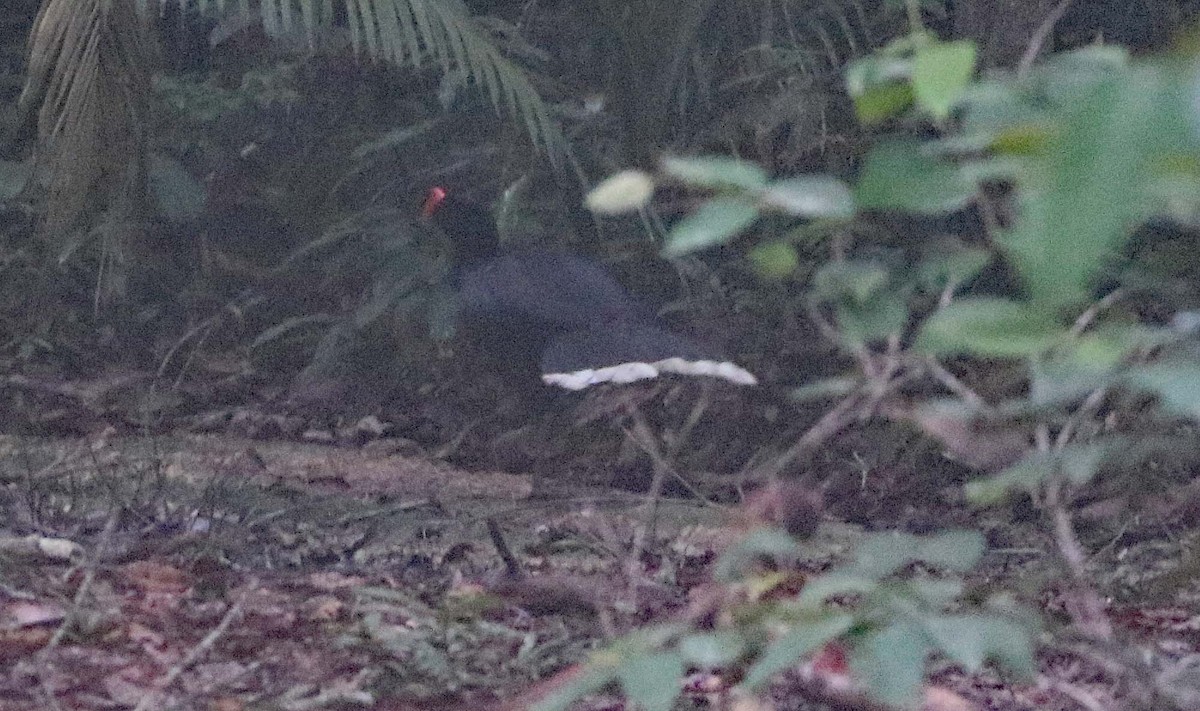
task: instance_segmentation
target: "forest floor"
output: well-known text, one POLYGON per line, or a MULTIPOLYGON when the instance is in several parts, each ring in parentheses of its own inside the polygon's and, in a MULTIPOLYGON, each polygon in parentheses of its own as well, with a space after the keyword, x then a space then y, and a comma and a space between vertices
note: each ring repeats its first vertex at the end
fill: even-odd
MULTIPOLYGON (((490 709, 521 710, 567 682, 592 651, 642 623, 692 617, 711 587, 713 562, 757 523, 751 511, 701 477, 690 492, 678 482, 653 500, 612 473, 617 461, 640 459, 627 431, 589 447, 543 442, 557 457, 512 460, 504 433, 466 425, 437 448, 390 434, 373 415, 324 430, 242 410, 225 414, 220 432, 198 432, 203 416, 172 433, 140 433, 107 425, 79 437, 0 435, 0 495, 6 518, 0 533, 0 711, 35 709, 490 709)), ((1053 548, 1032 516, 1016 507, 980 513, 960 504, 953 485, 913 485, 931 478, 917 460, 889 457, 857 441, 858 478, 830 470, 857 486, 826 487, 834 502, 809 513, 820 520, 791 571, 802 578, 842 561, 867 531, 897 528, 919 533, 967 525, 987 532, 989 549, 969 585, 1016 590, 1048 620, 1036 679, 1014 679, 991 671, 970 675, 951 665, 931 661, 924 706, 935 711, 1120 708, 1127 681, 1056 632, 1067 628, 1053 548)), ((1097 587, 1106 592, 1111 617, 1135 649, 1179 663, 1160 672, 1186 678, 1200 656, 1200 623, 1191 585, 1174 581, 1193 539, 1152 522, 1123 518, 1089 532, 1097 587)), ((795 673, 779 679, 759 709, 879 709, 858 695, 830 695, 806 682, 800 662, 795 673)), ((731 678, 697 670, 684 680, 680 708, 728 708, 731 678)), ((579 709, 624 709, 620 696, 611 689, 588 697, 579 709)), ((665 434, 661 444, 671 456, 683 457, 665 434)), ((42 406, 42 422, 67 417, 42 406)), ((671 476, 698 470, 694 459, 671 476)), ((671 394, 655 401, 669 410, 671 394)))

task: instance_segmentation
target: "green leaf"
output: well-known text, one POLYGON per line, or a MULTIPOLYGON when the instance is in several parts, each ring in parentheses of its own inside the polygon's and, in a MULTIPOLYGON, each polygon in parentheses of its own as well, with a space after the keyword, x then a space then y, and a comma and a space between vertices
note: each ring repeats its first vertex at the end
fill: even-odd
POLYGON ((936 647, 951 659, 964 667, 968 673, 978 672, 989 659, 1000 661, 1013 670, 1027 672, 1033 669, 1032 641, 1028 632, 1009 619, 994 615, 974 614, 933 617, 925 621, 925 626, 936 647))
POLYGON ((851 569, 855 574, 878 580, 887 576, 902 568, 918 557, 920 542, 918 538, 909 534, 892 532, 872 535, 868 537, 860 544, 855 552, 855 559, 851 569))
POLYGON ((914 141, 892 141, 878 144, 868 156, 855 193, 856 201, 861 209, 898 209, 933 214, 949 212, 964 206, 975 191, 974 185, 964 179, 957 167, 934 157, 914 141))
POLYGON ((680 653, 687 662, 700 667, 711 668, 727 666, 741 658, 747 647, 745 638, 741 633, 734 631, 689 634, 680 639, 678 648, 680 653))
POLYGON ((730 198, 714 198, 703 205, 694 213, 683 219, 673 227, 667 239, 667 245, 664 252, 667 257, 678 256, 726 242, 731 239, 758 219, 759 211, 757 207, 742 201, 730 198))
POLYGON ((861 94, 854 97, 855 114, 858 120, 865 125, 874 125, 901 114, 914 103, 914 93, 911 85, 906 82, 893 82, 874 86, 861 94))
POLYGON ((851 651, 851 666, 864 681, 874 696, 886 703, 897 706, 909 706, 918 699, 924 676, 927 657, 932 650, 931 642, 923 629, 913 622, 905 620, 893 624, 877 632, 870 633, 851 651))
POLYGON ((910 319, 910 314, 905 300, 894 294, 877 294, 865 303, 839 303, 835 309, 840 334, 844 342, 853 348, 901 331, 906 327, 910 319))
POLYGON ((847 93, 856 98, 882 85, 906 83, 909 77, 911 64, 908 59, 893 53, 880 52, 852 61, 845 71, 847 93))
POLYGON ((1015 464, 993 476, 968 483, 965 488, 967 499, 975 505, 991 505, 1002 500, 1015 490, 1034 492, 1047 478, 1059 471, 1074 485, 1082 485, 1093 479, 1109 450, 1109 443, 1100 442, 1068 445, 1058 452, 1049 453, 1033 452, 1015 464))
POLYGON ((1185 361, 1175 362, 1168 361, 1139 367, 1127 374, 1128 382, 1134 388, 1157 395, 1162 406, 1170 412, 1200 420, 1200 364, 1185 361))
POLYGON ((728 188, 741 188, 747 190, 757 190, 767 186, 767 173, 759 166, 750 162, 722 156, 710 156, 708 157, 667 157, 662 160, 661 166, 664 172, 677 179, 694 187, 717 189, 728 188))
POLYGON ((913 60, 911 81, 917 103, 940 121, 946 119, 954 105, 970 82, 974 71, 976 53, 974 43, 969 41, 960 41, 945 43, 933 43, 917 48, 913 60))
POLYGON ((774 207, 799 217, 838 219, 847 219, 853 216, 855 211, 853 195, 849 187, 841 180, 828 176, 813 175, 787 179, 771 183, 761 194, 760 199, 764 205, 774 207))
POLYGON ((966 572, 972 569, 979 561, 985 549, 985 543, 981 534, 976 531, 960 530, 962 531, 947 531, 922 539, 919 543, 916 557, 920 560, 958 572, 966 572))
POLYGON ((1014 491, 1018 490, 1031 492, 1037 489, 1045 479, 1053 473, 1052 463, 1042 453, 1033 453, 1010 467, 992 476, 970 482, 964 486, 965 496, 970 503, 979 506, 989 506, 1003 501, 1014 491))
POLYGON ((853 99, 858 120, 867 125, 877 124, 901 114, 912 105, 914 96, 909 78, 912 62, 902 54, 907 51, 901 39, 885 49, 851 63, 846 70, 846 90, 853 99))
POLYGON ((680 654, 669 652, 661 652, 629 659, 618 671, 617 675, 626 694, 630 700, 638 704, 643 711, 670 711, 679 693, 685 664, 680 654))
POLYGON ((797 598, 798 605, 803 608, 819 609, 830 597, 853 594, 868 594, 878 589, 879 585, 878 578, 873 575, 869 576, 847 571, 836 571, 821 575, 808 581, 797 598))
POLYGON ((1149 193, 1155 168, 1171 150, 1179 150, 1189 137, 1183 96, 1166 71, 1146 65, 1085 87, 1066 115, 1061 132, 1051 141, 1043 169, 1034 175, 1023 198, 1017 224, 1000 240, 1035 301, 1056 307, 1078 303, 1090 297, 1092 282, 1106 263, 1118 253, 1129 237, 1131 227, 1153 211, 1149 193))
POLYGON ((961 285, 976 276, 992 259, 992 254, 988 250, 956 245, 942 245, 941 253, 931 254, 922 261, 919 269, 922 282, 935 289, 941 289, 947 285, 961 285))
POLYGON ((804 621, 799 623, 771 645, 748 669, 743 683, 750 689, 760 688, 776 674, 793 666, 804 656, 820 648, 830 641, 848 632, 854 624, 854 616, 847 614, 832 614, 831 616, 813 621, 804 621))
POLYGON ((796 555, 799 549, 795 540, 784 531, 773 528, 757 528, 723 554, 714 567, 713 578, 722 582, 733 582, 737 580, 746 566, 757 561, 762 557, 777 558, 788 558, 796 555))
POLYGON ((756 272, 760 277, 771 280, 780 280, 793 275, 799 267, 799 258, 795 247, 790 243, 783 241, 773 241, 755 247, 748 256, 756 272))
POLYGON ((905 587, 926 606, 935 609, 941 609, 953 603, 961 597, 965 588, 964 583, 959 579, 939 579, 924 577, 915 577, 905 582, 905 587))
POLYGON ((530 707, 530 711, 565 711, 584 696, 597 692, 610 683, 615 678, 615 671, 612 667, 600 665, 588 664, 582 673, 568 680, 566 684, 555 689, 541 700, 530 707))
POLYGON ((878 263, 866 261, 833 261, 824 265, 813 277, 812 294, 818 299, 837 302, 846 301, 865 303, 881 291, 889 282, 889 274, 886 268, 878 263))
POLYGON ((590 211, 600 214, 617 214, 634 211, 645 206, 653 196, 655 185, 653 178, 645 172, 638 170, 625 170, 610 176, 589 192, 584 202, 590 211))
POLYGON ((982 356, 1025 357, 1041 353, 1063 337, 1065 330, 1047 310, 1005 299, 981 297, 956 301, 938 311, 924 324, 914 347, 929 353, 943 355, 968 353, 982 356))

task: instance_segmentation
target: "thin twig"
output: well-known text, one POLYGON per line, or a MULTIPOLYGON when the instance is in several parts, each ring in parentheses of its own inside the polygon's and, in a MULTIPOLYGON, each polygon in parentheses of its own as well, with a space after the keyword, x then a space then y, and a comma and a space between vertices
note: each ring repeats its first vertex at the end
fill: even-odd
POLYGON ((73 599, 71 612, 57 629, 45 647, 41 650, 41 654, 45 654, 59 645, 67 633, 78 622, 79 611, 90 591, 99 561, 107 557, 108 547, 120 516, 120 510, 118 506, 109 516, 93 550, 92 554, 85 564, 85 574, 73 599))
POLYGON ((671 468, 644 416, 636 404, 631 404, 628 409, 633 423, 632 433, 635 441, 651 457, 653 473, 651 483, 645 497, 646 519, 644 525, 635 532, 631 555, 635 561, 640 557, 647 540, 653 540, 656 534, 657 510, 666 475, 671 468))
POLYGON ((985 409, 989 407, 985 400, 933 357, 929 357, 925 362, 931 373, 939 382, 965 402, 977 409, 985 409))
POLYGON ((1049 690, 1057 691, 1070 699, 1088 711, 1111 711, 1108 706, 1104 704, 1089 691, 1077 685, 1043 675, 1039 675, 1038 679, 1039 685, 1049 690))
POLYGON ((1096 319, 1100 313, 1110 307, 1125 296, 1125 289, 1116 289, 1094 303, 1075 320, 1070 331, 1071 337, 1076 338, 1082 335, 1096 319))
POLYGON ((1075 431, 1083 420, 1096 412, 1107 396, 1109 391, 1108 386, 1102 386, 1092 391, 1083 402, 1070 416, 1060 431, 1054 442, 1054 449, 1061 452, 1071 441, 1074 436, 1075 431))
POLYGON ((158 696, 169 687, 217 643, 225 634, 234 621, 241 615, 244 601, 257 586, 257 581, 251 578, 246 588, 238 599, 229 609, 217 625, 175 665, 162 677, 154 683, 155 691, 146 694, 134 709, 134 711, 149 711, 159 700, 158 696))
POLYGON ((670 443, 668 454, 672 460, 676 458, 683 447, 689 440, 692 433, 707 410, 711 400, 712 384, 710 380, 706 379, 702 386, 701 392, 687 416, 670 443))
POLYGON ((1054 27, 1064 14, 1072 0, 1060 0, 1037 28, 1019 62, 1017 69, 1017 79, 1023 79, 1028 76, 1036 59, 1040 54, 1045 43, 1049 38, 1054 27))
POLYGON ((1082 633, 1095 640, 1112 641, 1113 630, 1105 612, 1105 604, 1093 587, 1087 573, 1087 555, 1075 532, 1071 517, 1062 496, 1064 481, 1061 474, 1056 473, 1046 487, 1045 505, 1052 519, 1055 544, 1072 577, 1074 594, 1065 600, 1068 613, 1082 633))
POLYGON ((770 461, 759 466, 753 476, 762 480, 774 479, 790 465, 806 456, 858 419, 868 396, 865 386, 851 393, 813 425, 790 447, 770 461))

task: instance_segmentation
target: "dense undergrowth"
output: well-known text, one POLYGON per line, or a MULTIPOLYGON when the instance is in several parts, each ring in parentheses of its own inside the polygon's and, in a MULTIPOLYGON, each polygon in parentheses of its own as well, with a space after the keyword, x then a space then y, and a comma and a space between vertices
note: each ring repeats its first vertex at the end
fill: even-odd
MULTIPOLYGON (((312 412, 394 407, 396 421, 419 408, 481 408, 475 374, 441 355, 454 327, 442 245, 412 218, 424 185, 450 180, 493 202, 506 239, 570 241, 601 256, 658 305, 722 339, 764 378, 768 395, 709 410, 660 393, 654 402, 687 432, 661 452, 635 403, 600 403, 581 420, 619 419, 608 453, 634 443, 645 474, 659 484, 668 470, 712 472, 689 488, 720 500, 779 477, 834 499, 843 483, 824 466, 874 446, 921 451, 908 468, 921 469, 936 442, 953 462, 905 473, 960 505, 1036 516, 1062 575, 1046 582, 1064 602, 1065 615, 1036 624, 1028 591, 973 588, 965 580, 988 546, 983 530, 877 534, 791 591, 803 545, 782 529, 757 528, 717 562, 711 606, 622 635, 538 706, 557 709, 614 684, 648 711, 671 709, 685 673, 712 671, 749 699, 806 655, 845 655, 837 675, 875 699, 904 706, 919 698, 931 658, 977 673, 994 661, 1004 673, 1034 675, 1039 641, 1065 639, 1112 663, 1131 709, 1184 699, 1157 670, 1162 660, 1130 653, 1090 569, 1094 540, 1078 523, 1091 506, 1186 526, 1200 412, 1196 219, 1200 188, 1196 53, 1186 35, 1174 51, 1138 58, 1107 44, 1050 54, 1011 71, 982 71, 970 38, 952 39, 942 3, 783 3, 804 17, 758 8, 753 27, 712 3, 647 3, 641 16, 598 0, 591 19, 562 6, 519 12, 507 5, 477 23, 458 4, 409 3, 411 24, 366 23, 388 5, 368 2, 346 18, 285 14, 227 29, 212 55, 189 48, 173 69, 150 76, 150 53, 131 40, 105 61, 125 64, 136 99, 107 109, 66 92, 72 76, 37 42, 22 109, 39 113, 41 162, 3 162, 3 284, 0 288, 4 415, 15 431, 54 432, 30 413, 46 394, 69 399, 72 392, 44 384, 120 371, 149 374, 123 404, 148 431, 242 396, 312 412), (437 72, 399 73, 335 53, 341 43, 395 64, 437 67, 437 72), (133 122, 96 147, 114 115, 133 122), (613 175, 589 193, 587 179, 613 175)), ((414 438, 432 448, 471 428, 462 412, 414 438)), ((187 47, 187 13, 171 36, 187 47)), ((32 145, 16 130, 8 152, 32 145)))

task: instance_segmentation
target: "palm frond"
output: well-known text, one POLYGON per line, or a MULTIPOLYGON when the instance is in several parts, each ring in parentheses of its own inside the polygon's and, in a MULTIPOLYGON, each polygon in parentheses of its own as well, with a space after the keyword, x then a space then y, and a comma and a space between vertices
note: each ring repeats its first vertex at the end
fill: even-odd
MULTIPOLYGON (((557 166, 566 152, 565 140, 542 98, 530 82, 524 70, 502 53, 485 29, 473 18, 462 0, 343 0, 350 42, 356 53, 402 66, 421 68, 433 63, 445 75, 458 73, 480 87, 498 113, 507 113, 522 123, 531 141, 557 166)), ((315 46, 319 35, 333 27, 335 14, 332 0, 261 0, 260 7, 264 29, 271 36, 306 36, 311 46, 315 46)), ((162 6, 177 1, 181 6, 191 3, 200 10, 213 3, 223 13, 244 6, 246 0, 158 0, 162 6)))
POLYGON ((553 159, 561 155, 562 138, 544 103, 521 69, 501 53, 459 0, 359 0, 359 6, 365 6, 365 14, 376 18, 370 27, 375 31, 374 44, 364 25, 360 38, 367 41, 354 46, 357 51, 370 50, 373 43, 378 49, 377 56, 400 65, 421 66, 428 58, 436 62, 443 73, 461 72, 482 89, 497 111, 506 111, 522 121, 531 140, 553 159))
MULTIPOLYGON (((133 0, 48 0, 42 7, 31 34, 29 70, 20 101, 23 108, 38 106, 39 160, 49 175, 49 197, 44 232, 53 235, 73 226, 89 206, 108 206, 115 221, 127 218, 137 207, 144 192, 145 150, 148 115, 150 49, 133 0)), ((106 240, 105 262, 113 258, 119 241, 106 240)))

